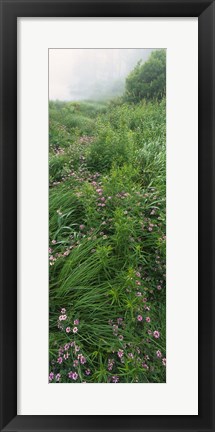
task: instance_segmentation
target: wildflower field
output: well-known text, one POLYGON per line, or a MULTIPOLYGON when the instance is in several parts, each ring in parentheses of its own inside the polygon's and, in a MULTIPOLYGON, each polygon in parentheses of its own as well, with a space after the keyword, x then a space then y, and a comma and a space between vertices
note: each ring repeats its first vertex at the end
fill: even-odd
POLYGON ((166 116, 165 97, 158 100, 141 100, 136 103, 122 98, 104 102, 89 101, 71 102, 50 101, 49 112, 49 179, 50 183, 49 202, 49 233, 50 237, 49 252, 50 271, 49 276, 49 356, 50 362, 49 379, 50 383, 164 383, 166 379, 166 294, 165 286, 166 268, 166 239, 165 235, 166 213, 166 116))

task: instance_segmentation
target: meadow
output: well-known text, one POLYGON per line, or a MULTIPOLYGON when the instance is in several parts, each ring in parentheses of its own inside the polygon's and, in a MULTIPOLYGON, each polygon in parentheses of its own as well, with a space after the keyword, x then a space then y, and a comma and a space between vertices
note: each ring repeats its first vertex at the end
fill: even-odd
POLYGON ((166 238, 165 234, 166 218, 166 114, 165 97, 158 100, 148 101, 144 99, 135 103, 120 98, 110 101, 50 102, 49 111, 49 179, 50 183, 49 202, 49 262, 50 266, 49 287, 49 354, 50 364, 49 383, 166 383, 166 238))

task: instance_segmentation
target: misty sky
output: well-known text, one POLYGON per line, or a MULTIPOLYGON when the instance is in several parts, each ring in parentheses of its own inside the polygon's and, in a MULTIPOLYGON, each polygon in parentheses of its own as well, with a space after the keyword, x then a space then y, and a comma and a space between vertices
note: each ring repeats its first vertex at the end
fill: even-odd
POLYGON ((95 99, 121 94, 123 91, 125 79, 127 75, 141 58, 144 61, 148 59, 152 49, 49 49, 49 100, 68 100, 95 99))

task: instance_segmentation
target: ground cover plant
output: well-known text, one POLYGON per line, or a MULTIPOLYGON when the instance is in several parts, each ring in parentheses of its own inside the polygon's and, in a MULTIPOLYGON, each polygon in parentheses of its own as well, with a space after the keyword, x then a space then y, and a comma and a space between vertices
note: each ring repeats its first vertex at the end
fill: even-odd
POLYGON ((153 96, 135 99, 130 83, 137 70, 128 78, 131 101, 126 90, 124 96, 111 101, 50 102, 49 153, 49 179, 50 183, 49 204, 49 261, 50 265, 49 288, 49 333, 50 365, 49 382, 54 383, 162 383, 166 381, 166 240, 165 232, 166 220, 166 117, 165 94, 159 91, 157 98, 153 86, 153 96))

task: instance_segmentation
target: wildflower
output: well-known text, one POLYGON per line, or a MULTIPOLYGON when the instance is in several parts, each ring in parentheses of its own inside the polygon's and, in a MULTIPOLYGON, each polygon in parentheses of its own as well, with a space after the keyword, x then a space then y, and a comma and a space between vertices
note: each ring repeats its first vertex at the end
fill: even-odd
POLYGON ((78 332, 78 328, 76 327, 73 328, 73 333, 77 333, 78 332))
POLYGON ((136 283, 135 281, 136 285, 140 286, 141 284, 141 282, 137 280, 136 279, 136 283))
POLYGON ((156 356, 159 358, 163 357, 162 356, 162 354, 160 350, 157 350, 156 352, 156 356))
POLYGON ((86 368, 85 373, 87 376, 91 374, 91 370, 90 369, 87 369, 86 368))
POLYGON ((157 340, 160 336, 160 335, 159 331, 154 331, 153 335, 157 340))
POLYGON ((113 376, 112 379, 113 384, 114 383, 118 383, 119 381, 119 377, 117 376, 113 376))
POLYGON ((110 372, 113 368, 115 361, 114 363, 114 359, 108 359, 108 369, 110 372))
POLYGON ((68 343, 64 345, 64 350, 66 351, 70 348, 70 344, 68 343))
POLYGON ((77 380, 78 376, 78 373, 76 372, 72 372, 72 371, 68 373, 68 377, 74 380, 77 380))
POLYGON ((117 318, 117 321, 118 325, 122 324, 123 320, 123 318, 117 318))
POLYGON ((159 290, 163 289, 162 288, 161 285, 158 285, 157 288, 159 290))
POLYGON ((123 335, 119 335, 119 340, 123 340, 124 339, 123 335))
POLYGON ((152 231, 152 227, 149 227, 148 230, 149 231, 151 232, 152 231))
POLYGON ((86 362, 86 358, 85 357, 81 355, 80 359, 80 363, 83 364, 87 363, 86 362))
POLYGON ((79 324, 79 320, 74 320, 74 325, 78 325, 79 324))
POLYGON ((128 357, 132 359, 134 358, 134 355, 132 353, 128 353, 128 357))
POLYGON ((140 272, 136 272, 136 276, 138 277, 142 277, 141 276, 140 272))
POLYGON ((139 297, 143 295, 142 294, 141 292, 137 292, 136 295, 137 296, 139 297))
POLYGON ((83 230, 85 227, 86 226, 82 224, 79 226, 80 230, 83 230))
POLYGON ((67 327, 66 330, 67 333, 70 333, 71 331, 70 327, 67 327))
POLYGON ((151 320, 150 317, 146 317, 146 321, 148 324, 151 320))
POLYGON ((59 382, 61 377, 61 374, 59 373, 55 375, 57 376, 55 377, 57 382, 59 382))
POLYGON ((142 315, 138 315, 137 318, 137 320, 141 322, 143 318, 142 315))
POLYGON ((60 357, 57 359, 57 363, 61 364, 63 362, 63 358, 61 357, 60 357))
POLYGON ((142 363, 142 367, 146 369, 149 369, 148 365, 146 363, 142 363))
POLYGON ((79 361, 78 360, 74 360, 73 365, 73 367, 77 367, 79 363, 79 361))
POLYGON ((166 358, 163 358, 162 361, 162 363, 165 367, 166 365, 166 358))
POLYGON ((52 381, 54 378, 54 374, 52 371, 49 375, 49 381, 52 381))
POLYGON ((120 349, 117 354, 119 358, 122 358, 124 354, 124 351, 120 349))
POLYGON ((68 351, 65 355, 64 353, 64 358, 66 361, 69 357, 69 354, 68 351))
POLYGON ((67 319, 67 315, 60 315, 59 318, 60 322, 62 320, 66 320, 67 319))

